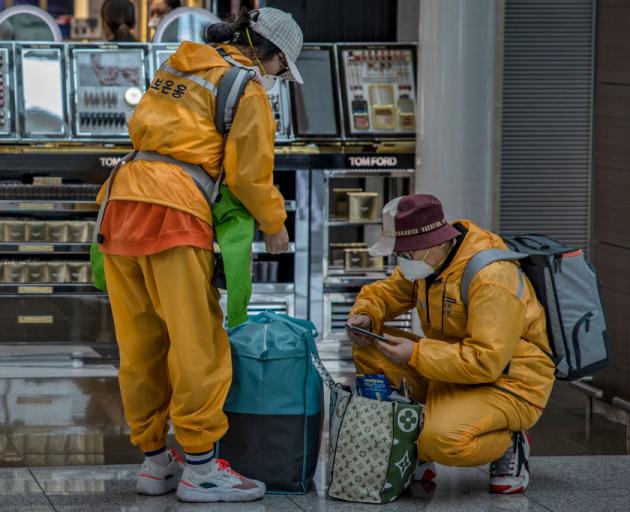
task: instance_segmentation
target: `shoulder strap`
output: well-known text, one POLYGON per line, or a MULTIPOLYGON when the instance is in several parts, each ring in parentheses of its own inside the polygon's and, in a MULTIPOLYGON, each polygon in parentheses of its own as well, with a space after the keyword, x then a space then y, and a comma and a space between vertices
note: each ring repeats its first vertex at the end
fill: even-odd
POLYGON ((102 201, 99 207, 93 238, 93 243, 104 244, 104 237, 101 232, 101 229, 105 213, 109 200, 114 180, 118 171, 121 167, 135 158, 137 152, 133 151, 123 156, 113 169, 110 174, 102 201))
MULTIPOLYGON (((223 134, 225 143, 228 134, 233 122, 237 107, 248 83, 255 75, 254 71, 241 65, 233 59, 220 47, 215 47, 215 50, 232 66, 223 76, 219 84, 216 96, 215 109, 215 125, 218 132, 223 134)), ((224 174, 224 164, 222 160, 220 171, 212 197, 213 204, 218 200, 219 193, 224 174)))
MULTIPOLYGON (((468 307, 468 293, 472 282, 480 270, 493 263, 499 261, 517 261, 528 257, 528 255, 512 251, 497 249, 487 249, 479 252, 472 257, 468 263, 464 271, 461 282, 460 292, 462 300, 465 306, 468 307)), ((518 295, 521 299, 524 285, 522 272, 519 268, 519 282, 518 295)))
POLYGON ((218 132, 225 135, 231 127, 234 117, 235 112, 245 88, 250 79, 252 79, 255 73, 251 70, 245 68, 233 66, 223 76, 219 84, 216 99, 216 103, 215 124, 218 132))

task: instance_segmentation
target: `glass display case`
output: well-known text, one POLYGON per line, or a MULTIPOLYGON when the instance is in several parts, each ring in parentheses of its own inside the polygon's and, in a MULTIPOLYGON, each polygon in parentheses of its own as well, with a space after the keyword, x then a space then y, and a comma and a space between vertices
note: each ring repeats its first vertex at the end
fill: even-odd
MULTIPOLYGON (((332 342, 334 347, 348 355, 350 350, 344 325, 357 293, 363 285, 385 278, 391 274, 396 265, 395 257, 374 257, 369 254, 369 248, 379 240, 382 230, 382 207, 391 199, 414 192, 414 168, 390 168, 389 169, 353 168, 327 170, 312 173, 312 216, 318 216, 311 224, 311 318, 319 328, 323 343, 332 342)), ((393 321, 391 325, 402 328, 411 328, 411 315, 407 314, 393 321)))
MULTIPOLYGON (((113 326, 107 295, 92 287, 89 250, 97 213, 96 194, 113 167, 130 149, 126 124, 154 72, 178 48, 178 44, 72 44, 4 43, 0 45, 0 157, 0 308, 4 329, 0 342, 76 343, 115 348, 113 326)), ((289 251, 281 255, 266 254, 263 234, 258 231, 252 248, 253 293, 248 313, 271 310, 315 321, 322 345, 336 357, 350 358, 344 323, 361 285, 389 276, 396 263, 393 258, 372 258, 367 250, 381 235, 381 209, 389 199, 412 192, 415 163, 413 151, 414 132, 410 129, 415 103, 412 66, 406 59, 415 52, 412 45, 356 45, 306 44, 297 64, 306 82, 301 85, 278 81, 267 94, 277 126, 274 180, 286 200, 289 251), (356 73, 345 68, 358 69, 367 119, 366 129, 348 94, 358 94, 356 73)), ((410 314, 392 321, 397 327, 410 328, 410 314)))
POLYGON ((8 142, 16 141, 17 137, 15 98, 16 93, 15 84, 15 72, 14 49, 13 44, 9 43, 0 43, 0 140, 8 142))
POLYGON ((19 133, 21 138, 27 140, 62 140, 67 138, 69 134, 68 123, 65 46, 60 44, 38 44, 16 43, 17 73, 17 109, 19 124, 19 133))
POLYGON ((148 48, 144 45, 99 45, 83 44, 68 46, 68 52, 70 60, 72 83, 72 118, 73 136, 78 139, 98 139, 102 140, 128 138, 127 122, 146 89, 148 48))
POLYGON ((368 45, 354 44, 339 44, 337 47, 340 66, 346 133, 348 138, 411 138, 415 137, 416 121, 416 96, 415 45, 405 44, 372 44, 368 45))
POLYGON ((294 137, 298 140, 333 140, 341 138, 341 132, 339 94, 336 69, 336 56, 333 44, 311 45, 305 44, 296 64, 303 78, 304 84, 291 83, 291 104, 293 117, 294 137))

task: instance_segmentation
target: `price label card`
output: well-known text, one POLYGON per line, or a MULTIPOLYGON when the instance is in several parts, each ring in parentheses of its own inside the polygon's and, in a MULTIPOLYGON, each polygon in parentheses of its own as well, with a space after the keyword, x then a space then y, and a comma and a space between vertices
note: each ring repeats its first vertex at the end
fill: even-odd
POLYGON ((54 210, 54 203, 19 203, 18 208, 21 210, 39 210, 37 211, 46 210, 54 210))
POLYGON ((55 318, 51 315, 21 315, 17 317, 18 324, 53 324, 55 318))

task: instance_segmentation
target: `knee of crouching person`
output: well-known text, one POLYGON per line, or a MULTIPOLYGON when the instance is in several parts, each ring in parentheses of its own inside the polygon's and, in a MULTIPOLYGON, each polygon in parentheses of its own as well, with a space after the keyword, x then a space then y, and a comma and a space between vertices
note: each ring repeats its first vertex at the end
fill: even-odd
POLYGON ((418 455, 419 460, 426 460, 431 461, 448 466, 462 466, 466 456, 471 441, 470 436, 460 433, 443 429, 437 429, 425 424, 425 425, 417 441, 418 455))

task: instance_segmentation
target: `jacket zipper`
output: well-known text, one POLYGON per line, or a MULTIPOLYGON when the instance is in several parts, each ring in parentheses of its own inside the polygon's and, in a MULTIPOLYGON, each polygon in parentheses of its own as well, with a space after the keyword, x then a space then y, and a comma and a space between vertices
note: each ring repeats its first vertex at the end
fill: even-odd
POLYGON ((429 292, 431 287, 435 284, 437 284, 441 282, 441 278, 439 278, 434 281, 430 282, 430 285, 427 280, 426 282, 425 280, 425 294, 426 304, 427 322, 430 326, 431 323, 430 318, 430 311, 429 292))

